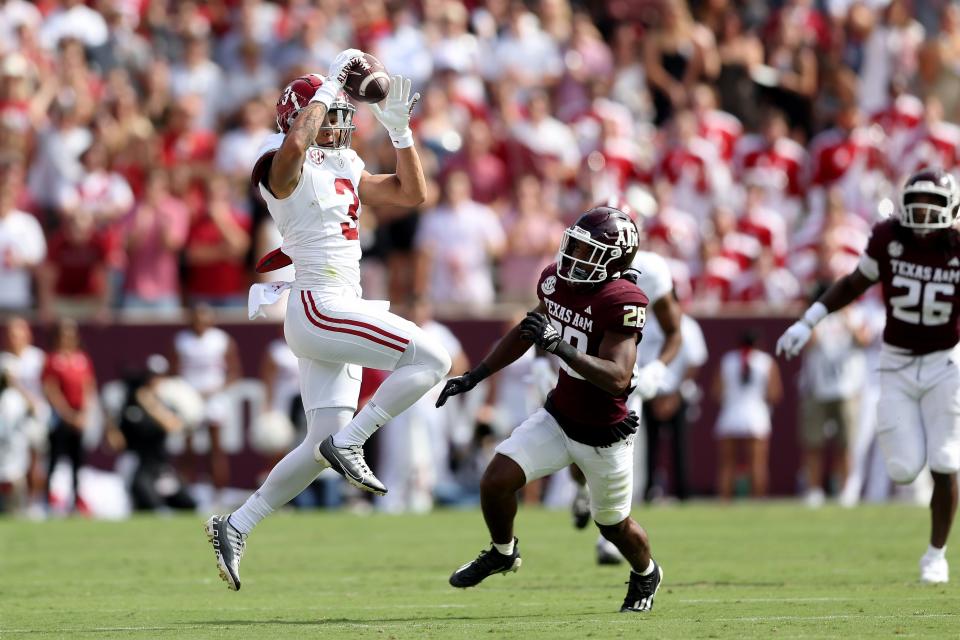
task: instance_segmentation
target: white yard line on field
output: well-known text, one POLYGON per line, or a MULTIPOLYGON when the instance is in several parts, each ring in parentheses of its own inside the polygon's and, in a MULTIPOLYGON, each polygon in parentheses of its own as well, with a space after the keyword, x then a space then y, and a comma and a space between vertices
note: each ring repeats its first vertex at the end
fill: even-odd
MULTIPOLYGON (((958 618, 960 614, 946 613, 916 613, 912 614, 843 614, 808 616, 751 616, 711 618, 709 622, 769 622, 892 619, 912 620, 925 619, 958 618)), ((374 629, 387 627, 410 628, 431 628, 440 627, 485 629, 502 627, 505 617, 486 623, 445 620, 426 622, 328 622, 323 620, 298 622, 285 621, 284 625, 330 628, 340 627, 374 629)), ((143 632, 227 628, 233 627, 228 622, 222 625, 210 624, 190 624, 163 626, 78 627, 47 629, 0 629, 1 634, 75 633, 143 632)), ((510 620, 510 628, 541 628, 545 626, 567 626, 588 621, 590 617, 580 617, 575 620, 510 620)), ((698 623, 701 618, 660 618, 662 622, 698 623)), ((264 620, 262 624, 268 627, 276 622, 272 620, 264 620)), ((597 614, 607 618, 608 614, 597 614)))

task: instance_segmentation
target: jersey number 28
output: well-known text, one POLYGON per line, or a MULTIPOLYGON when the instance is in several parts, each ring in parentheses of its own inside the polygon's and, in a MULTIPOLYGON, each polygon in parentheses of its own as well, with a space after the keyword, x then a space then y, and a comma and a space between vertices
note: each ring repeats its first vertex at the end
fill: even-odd
POLYGON ((951 283, 923 282, 898 275, 894 277, 891 283, 893 287, 906 289, 906 294, 893 297, 888 300, 892 308, 892 316, 901 321, 911 324, 929 326, 936 326, 946 324, 952 315, 952 304, 949 300, 938 299, 939 294, 951 298, 955 292, 955 285, 951 283))

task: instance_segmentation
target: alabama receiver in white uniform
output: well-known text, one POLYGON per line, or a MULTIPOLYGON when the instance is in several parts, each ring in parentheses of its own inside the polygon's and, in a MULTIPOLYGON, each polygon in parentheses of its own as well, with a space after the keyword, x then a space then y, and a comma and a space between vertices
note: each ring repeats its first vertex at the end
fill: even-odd
POLYGON ((370 175, 358 155, 349 148, 355 109, 340 92, 347 76, 364 64, 361 51, 349 49, 336 56, 328 76, 310 75, 299 77, 287 86, 277 102, 277 123, 281 132, 271 137, 262 149, 252 175, 283 238, 282 252, 292 260, 296 272, 284 324, 285 338, 300 362, 302 396, 309 430, 304 441, 277 464, 261 487, 238 510, 228 516, 213 516, 205 526, 215 550, 221 575, 232 591, 240 589, 239 564, 247 535, 259 521, 300 493, 328 465, 358 487, 382 495, 387 491, 364 462, 362 445, 376 429, 411 405, 446 375, 452 363, 445 349, 416 325, 387 311, 388 303, 361 299, 359 260, 361 256, 358 223, 362 202, 375 205, 417 206, 425 198, 425 179, 409 126, 410 114, 420 95, 410 96, 411 81, 395 75, 382 106, 371 105, 374 114, 387 130, 397 153, 396 174, 370 175), (356 417, 362 366, 393 371, 356 417))

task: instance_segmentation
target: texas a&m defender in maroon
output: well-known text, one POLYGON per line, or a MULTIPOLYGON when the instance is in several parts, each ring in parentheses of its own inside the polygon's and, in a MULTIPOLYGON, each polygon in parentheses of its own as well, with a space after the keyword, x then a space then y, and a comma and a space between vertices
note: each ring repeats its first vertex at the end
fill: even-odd
POLYGON ((663 572, 652 558, 646 532, 629 516, 632 502, 633 442, 639 419, 625 408, 648 299, 636 285, 619 277, 631 263, 640 241, 634 222, 619 209, 599 206, 584 213, 565 233, 555 264, 544 270, 538 282, 539 305, 506 334, 478 367, 447 382, 436 405, 441 407, 448 397, 469 391, 483 379, 519 358, 534 345, 561 358, 562 372, 544 406, 517 427, 508 439, 501 443, 481 482, 482 511, 493 542, 490 548, 452 574, 450 584, 455 587, 473 587, 491 574, 517 571, 521 562, 512 524, 517 510, 516 492, 528 482, 553 473, 576 462, 585 475, 592 498, 592 515, 603 536, 615 544, 633 567, 622 612, 650 611, 663 572))
POLYGON ((930 544, 920 563, 922 582, 940 583, 949 581, 945 547, 957 506, 958 494, 957 473, 960 468, 960 366, 952 353, 960 340, 960 232, 956 227, 960 205, 960 187, 952 175, 938 169, 926 169, 910 177, 902 191, 899 215, 876 225, 856 270, 833 284, 777 342, 777 352, 792 358, 809 339, 812 329, 822 318, 855 300, 872 285, 880 282, 886 309, 886 323, 879 365, 881 395, 878 406, 877 438, 891 479, 899 483, 911 483, 927 464, 934 479, 930 544))

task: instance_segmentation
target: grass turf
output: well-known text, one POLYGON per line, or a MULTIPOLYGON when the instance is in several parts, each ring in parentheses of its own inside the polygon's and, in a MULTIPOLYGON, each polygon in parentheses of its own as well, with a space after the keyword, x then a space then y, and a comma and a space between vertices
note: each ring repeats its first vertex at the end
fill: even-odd
MULTIPOLYGON (((40 523, 0 520, 0 638, 282 638, 286 637, 435 638, 755 638, 960 637, 960 585, 920 586, 917 562, 926 545, 928 514, 921 508, 898 506, 811 510, 789 503, 745 504, 728 508, 705 503, 634 511, 649 533, 666 577, 652 613, 618 614, 628 569, 595 566, 593 559, 594 531, 573 531, 567 513, 521 508, 517 528, 524 565, 517 575, 493 576, 477 588, 461 591, 447 586, 448 574, 483 548, 487 539, 479 512, 441 512, 426 516, 356 516, 344 513, 281 513, 265 521, 252 536, 242 566, 243 590, 230 593, 218 577, 200 517, 138 518, 124 522, 65 520, 40 523)), ((948 552, 956 571, 960 569, 960 553, 948 552)))

